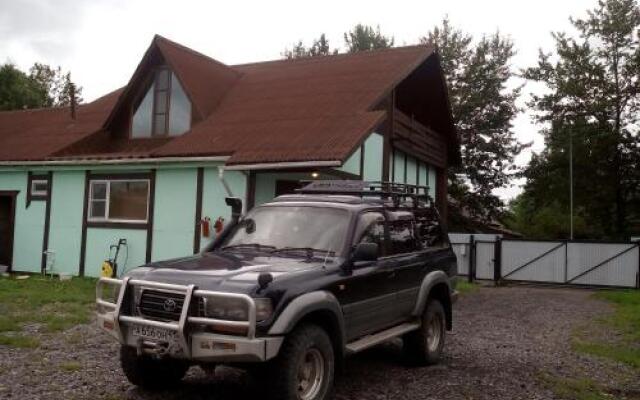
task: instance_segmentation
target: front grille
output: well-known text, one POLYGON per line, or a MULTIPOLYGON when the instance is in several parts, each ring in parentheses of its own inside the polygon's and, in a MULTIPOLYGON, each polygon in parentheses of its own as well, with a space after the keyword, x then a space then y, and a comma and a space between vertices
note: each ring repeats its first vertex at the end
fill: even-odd
POLYGON ((142 292, 138 306, 138 310, 141 315, 148 318, 169 321, 179 321, 181 315, 185 297, 184 294, 145 289, 142 292))

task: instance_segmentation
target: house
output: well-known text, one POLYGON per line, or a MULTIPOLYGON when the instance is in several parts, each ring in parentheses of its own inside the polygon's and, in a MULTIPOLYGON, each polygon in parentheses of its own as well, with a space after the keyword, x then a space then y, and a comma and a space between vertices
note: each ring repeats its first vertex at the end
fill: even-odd
POLYGON ((39 272, 45 268, 56 273, 97 276, 112 244, 125 239, 118 261, 124 270, 147 262, 194 254, 213 238, 202 235, 201 219, 230 218, 224 199, 229 193, 242 198, 247 209, 294 189, 300 180, 346 178, 427 184, 441 209, 446 214, 446 167, 459 162, 459 149, 437 53, 429 46, 402 47, 377 51, 292 60, 281 60, 229 66, 157 35, 126 86, 87 104, 63 108, 0 112, 0 262, 17 271, 39 272))

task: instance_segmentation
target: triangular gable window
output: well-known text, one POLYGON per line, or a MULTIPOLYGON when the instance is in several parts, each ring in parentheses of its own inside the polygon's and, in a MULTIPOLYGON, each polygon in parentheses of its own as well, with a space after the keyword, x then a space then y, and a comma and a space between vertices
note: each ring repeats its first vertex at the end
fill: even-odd
POLYGON ((131 138, 139 138, 160 137, 181 135, 189 130, 191 126, 191 104, 176 75, 168 67, 160 67, 154 71, 153 81, 135 108, 132 120, 131 138))

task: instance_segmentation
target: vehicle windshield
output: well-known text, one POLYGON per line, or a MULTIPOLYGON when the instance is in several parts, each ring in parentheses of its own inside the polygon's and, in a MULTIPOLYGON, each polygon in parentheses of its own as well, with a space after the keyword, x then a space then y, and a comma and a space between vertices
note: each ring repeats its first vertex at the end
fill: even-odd
POLYGON ((349 221, 348 214, 345 210, 331 208, 295 206, 270 206, 256 208, 247 215, 230 234, 221 247, 222 249, 237 248, 251 248, 275 251, 291 249, 296 250, 327 252, 331 254, 339 252, 344 245, 346 238, 349 221))

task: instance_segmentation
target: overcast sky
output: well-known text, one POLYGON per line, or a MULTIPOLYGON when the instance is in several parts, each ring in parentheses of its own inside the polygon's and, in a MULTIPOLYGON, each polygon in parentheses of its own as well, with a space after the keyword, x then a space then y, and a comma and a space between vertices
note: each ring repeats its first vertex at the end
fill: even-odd
MULTIPOLYGON (((415 43, 448 14, 453 25, 477 36, 498 31, 512 37, 518 52, 513 65, 519 68, 534 64, 540 47, 548 51, 552 49, 551 31, 570 30, 569 16, 581 16, 596 4, 596 0, 492 0, 344 1, 327 0, 314 2, 266 0, 246 1, 147 0, 0 0, 0 62, 12 61, 25 71, 35 62, 57 65, 72 71, 73 80, 82 86, 84 100, 91 100, 126 84, 155 33, 160 34, 221 61, 230 64, 279 58, 283 49, 300 39, 307 43, 324 31, 333 46, 343 46, 343 33, 357 23, 380 25, 383 33, 395 36, 397 45, 415 43)), ((522 142, 534 141, 533 152, 543 148, 543 141, 529 115, 522 115, 516 120, 515 131, 522 142)), ((515 187, 499 192, 505 198, 511 198, 520 191, 515 187)), ((527 152, 519 158, 518 163, 526 163, 531 155, 527 152)), ((533 89, 528 85, 524 94, 533 89)))

